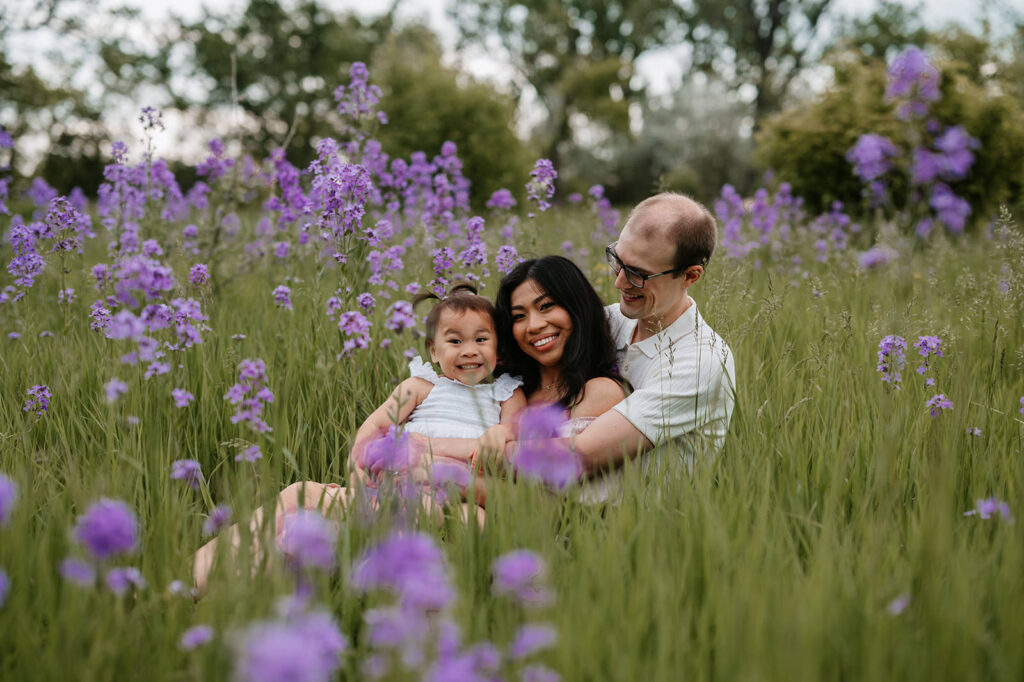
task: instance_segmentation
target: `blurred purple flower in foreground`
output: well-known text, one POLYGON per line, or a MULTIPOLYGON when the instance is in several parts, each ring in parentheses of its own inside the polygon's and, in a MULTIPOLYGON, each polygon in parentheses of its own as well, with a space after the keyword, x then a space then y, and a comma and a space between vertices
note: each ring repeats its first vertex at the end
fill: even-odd
POLYGON ((117 567, 109 570, 106 576, 106 583, 109 590, 116 595, 121 596, 133 586, 141 590, 147 586, 147 582, 138 569, 134 567, 117 567))
POLYGON ((211 512, 208 518, 204 521, 203 528, 204 535, 211 535, 216 533, 224 527, 229 524, 232 516, 232 508, 228 505, 222 504, 215 507, 211 512))
POLYGON ((350 577, 352 585, 358 590, 365 592, 375 589, 384 589, 396 593, 404 606, 410 608, 440 610, 449 604, 454 595, 448 579, 443 555, 432 538, 423 534, 396 532, 379 544, 367 550, 355 564, 350 577))
POLYGON ((96 579, 96 572, 94 566, 79 559, 75 558, 67 558, 60 564, 59 571, 61 575, 64 579, 83 587, 91 587, 95 585, 96 579))
POLYGON ((259 622, 249 626, 235 638, 235 679, 244 682, 328 682, 340 664, 339 657, 348 649, 348 643, 331 616, 323 612, 314 612, 284 621, 259 622))
POLYGON ((541 605, 550 603, 554 596, 546 584, 546 567, 542 558, 535 553, 527 550, 517 550, 498 557, 492 564, 493 590, 497 596, 507 596, 520 603, 527 605, 541 605))
POLYGON ((0 529, 9 523, 11 513, 17 501, 18 494, 17 485, 9 477, 0 472, 0 529))
POLYGON ((531 624, 527 623, 520 628, 509 648, 509 656, 513 659, 521 659, 526 658, 539 651, 553 646, 557 640, 557 632, 552 626, 545 624, 531 624))
POLYGON ((542 665, 531 665, 523 668, 521 672, 521 682, 560 682, 561 678, 559 674, 542 665))
POLYGON ((403 471, 410 465, 410 437, 407 433, 401 432, 396 426, 392 424, 385 435, 372 441, 366 446, 362 464, 369 472, 376 473, 383 471, 403 471))
POLYGON ((183 651, 191 651, 211 641, 214 633, 213 628, 208 625, 197 625, 190 628, 184 632, 179 640, 178 647, 183 651))
POLYGON ((263 457, 260 447, 257 445, 252 445, 235 456, 235 461, 255 462, 263 457))
POLYGON ((910 594, 904 593, 896 597, 887 605, 886 610, 889 615, 894 617, 899 615, 904 612, 911 602, 910 594))
POLYGON ((566 446, 563 441, 557 438, 559 429, 565 420, 563 410, 558 406, 546 406, 538 408, 530 408, 524 412, 520 422, 519 444, 513 459, 513 465, 518 475, 525 478, 538 480, 558 490, 577 480, 583 473, 582 466, 577 455, 566 446))
POLYGON ((138 543, 138 522, 134 513, 128 505, 122 501, 104 498, 92 504, 79 518, 74 530, 74 538, 86 547, 90 554, 97 560, 104 560, 118 553, 129 553, 135 550, 138 543))
POLYGON ((123 395, 127 392, 129 388, 127 383, 114 376, 105 386, 106 401, 109 403, 114 403, 123 395))
POLYGON ((1012 523, 1013 520, 1011 516, 1009 507, 1007 503, 996 498, 977 499, 975 508, 964 513, 964 516, 978 515, 982 519, 986 520, 998 513, 1004 520, 1012 523))
POLYGON ((861 254, 857 260, 861 268, 866 270, 884 266, 896 259, 898 254, 894 251, 886 247, 878 246, 874 246, 861 254))
POLYGON ((303 509, 287 514, 283 520, 283 531, 279 544, 280 551, 287 557, 289 564, 299 571, 309 568, 317 568, 330 571, 335 565, 336 526, 316 511, 303 509))
POLYGON ((0 608, 2 608, 5 604, 10 584, 9 579, 6 573, 3 569, 0 569, 0 608))
POLYGON ((187 407, 194 399, 194 395, 183 389, 172 389, 172 397, 174 400, 177 407, 182 408, 187 407))
POLYGON ((198 461, 191 459, 180 459, 172 462, 170 478, 174 480, 183 480, 189 484, 193 489, 198 489, 199 483, 202 479, 201 467, 198 461))

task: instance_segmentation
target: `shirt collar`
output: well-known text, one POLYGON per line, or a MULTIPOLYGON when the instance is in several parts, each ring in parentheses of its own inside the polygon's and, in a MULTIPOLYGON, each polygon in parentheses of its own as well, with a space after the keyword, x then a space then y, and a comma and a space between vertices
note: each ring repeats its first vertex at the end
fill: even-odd
POLYGON ((656 334, 636 343, 629 343, 638 322, 631 319, 622 349, 626 349, 631 346, 635 347, 645 354, 648 358, 654 359, 665 346, 666 339, 673 342, 696 330, 699 317, 696 302, 688 296, 689 305, 685 312, 670 325, 656 334))

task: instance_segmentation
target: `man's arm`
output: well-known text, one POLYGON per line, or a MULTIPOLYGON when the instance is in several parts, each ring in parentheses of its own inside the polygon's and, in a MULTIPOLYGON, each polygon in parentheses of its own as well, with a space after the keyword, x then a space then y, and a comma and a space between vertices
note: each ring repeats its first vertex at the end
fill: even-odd
POLYGON ((573 449, 580 457, 585 475, 593 476, 603 471, 617 467, 623 461, 653 449, 653 443, 627 419, 616 410, 610 410, 598 418, 574 438, 573 449))

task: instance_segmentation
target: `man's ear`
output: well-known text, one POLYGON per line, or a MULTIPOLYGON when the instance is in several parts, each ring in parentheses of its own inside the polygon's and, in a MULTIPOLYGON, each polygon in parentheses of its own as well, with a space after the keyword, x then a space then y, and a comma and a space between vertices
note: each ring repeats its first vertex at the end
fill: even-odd
POLYGON ((688 268, 684 273, 684 278, 686 281, 686 286, 688 287, 697 282, 701 278, 704 273, 704 267, 699 265, 695 265, 688 268))

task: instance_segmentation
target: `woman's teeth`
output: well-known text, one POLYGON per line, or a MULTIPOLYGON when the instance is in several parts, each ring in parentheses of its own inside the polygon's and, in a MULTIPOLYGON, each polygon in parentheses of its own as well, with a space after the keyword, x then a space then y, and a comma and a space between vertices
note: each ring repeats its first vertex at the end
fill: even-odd
POLYGON ((551 335, 553 336, 546 337, 536 341, 532 344, 535 348, 539 348, 547 345, 554 341, 557 337, 557 335, 551 335))

